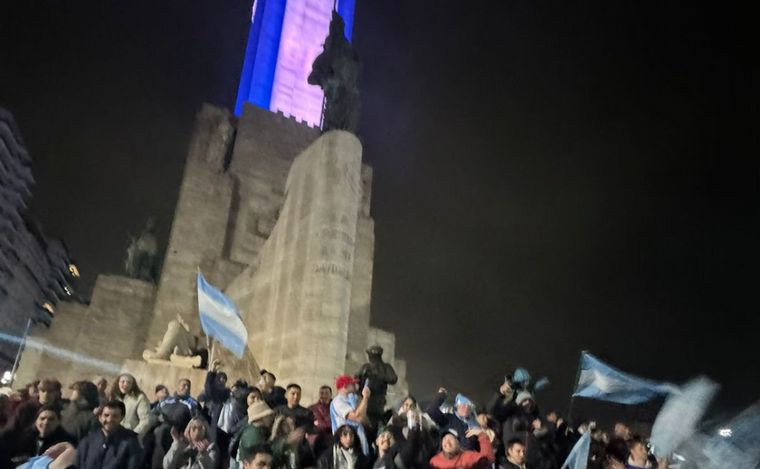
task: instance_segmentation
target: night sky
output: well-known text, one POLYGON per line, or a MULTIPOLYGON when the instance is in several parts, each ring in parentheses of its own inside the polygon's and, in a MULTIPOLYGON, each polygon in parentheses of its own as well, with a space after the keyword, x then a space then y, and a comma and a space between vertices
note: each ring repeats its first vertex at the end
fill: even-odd
MULTIPOLYGON (((588 349, 621 368, 652 378, 679 382, 703 372, 724 385, 718 400, 722 408, 739 408, 760 396, 760 354, 758 350, 759 187, 757 69, 750 12, 726 2, 703 7, 692 2, 676 5, 658 1, 358 1, 353 39, 363 61, 361 136, 367 161, 374 167, 373 214, 377 226, 372 316, 374 324, 396 332, 398 354, 408 359, 411 389, 422 398, 442 385, 482 398, 517 364, 552 380, 552 386, 538 397, 540 405, 567 407, 580 349, 588 349)), ((90 289, 97 273, 120 273, 128 236, 138 233, 148 216, 157 216, 162 244, 166 242, 195 113, 204 101, 230 106, 234 99, 248 30, 251 1, 201 0, 131 2, 10 0, 0 15, 0 103, 15 114, 34 160, 35 189, 33 211, 50 235, 63 237, 83 273, 82 291, 90 289)))

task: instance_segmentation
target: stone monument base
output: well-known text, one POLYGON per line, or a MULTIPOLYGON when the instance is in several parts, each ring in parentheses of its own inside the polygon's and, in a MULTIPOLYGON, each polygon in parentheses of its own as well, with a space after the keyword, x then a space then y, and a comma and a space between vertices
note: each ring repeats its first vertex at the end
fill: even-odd
POLYGON ((191 368, 176 365, 168 361, 162 361, 154 360, 150 363, 142 360, 126 360, 122 367, 121 372, 132 374, 136 379, 137 383, 150 400, 154 400, 154 393, 155 387, 159 384, 165 384, 172 394, 176 390, 177 384, 180 379, 186 378, 191 381, 191 395, 195 397, 202 393, 207 373, 206 369, 191 368))

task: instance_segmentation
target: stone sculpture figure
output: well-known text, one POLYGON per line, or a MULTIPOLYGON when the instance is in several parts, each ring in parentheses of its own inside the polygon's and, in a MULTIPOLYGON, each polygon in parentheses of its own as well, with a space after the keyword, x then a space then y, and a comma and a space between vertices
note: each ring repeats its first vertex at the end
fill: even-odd
POLYGON ((125 269, 128 276, 130 277, 152 282, 156 282, 158 276, 159 258, 157 241, 154 232, 154 221, 151 217, 146 223, 145 227, 142 232, 138 237, 132 238, 130 244, 127 249, 127 255, 125 261, 125 269))
POLYGON ((312 65, 312 70, 307 80, 309 84, 321 86, 325 96, 325 105, 322 128, 324 132, 335 129, 346 130, 355 134, 358 126, 360 103, 358 84, 360 65, 358 55, 344 35, 345 23, 337 12, 333 11, 328 35, 325 41, 323 52, 315 59, 312 65))
POLYGON ((188 367, 192 366, 197 367, 201 365, 202 358, 198 353, 198 339, 190 333, 188 325, 178 313, 176 319, 168 323, 167 330, 157 348, 153 350, 143 350, 143 358, 147 361, 168 360, 175 364, 188 367))
POLYGON ((390 385, 396 384, 398 378, 393 366, 382 361, 383 348, 378 345, 373 345, 366 350, 368 358, 368 362, 363 365, 360 370, 358 376, 360 380, 360 387, 368 383, 371 392, 368 404, 367 413, 373 427, 383 418, 385 409, 387 388, 390 385))

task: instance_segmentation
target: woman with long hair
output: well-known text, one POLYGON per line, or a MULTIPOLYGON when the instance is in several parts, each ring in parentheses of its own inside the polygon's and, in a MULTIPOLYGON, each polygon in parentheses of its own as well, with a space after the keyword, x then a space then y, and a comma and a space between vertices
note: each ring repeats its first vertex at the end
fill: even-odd
POLYGON ((331 448, 327 449, 319 459, 318 464, 318 469, 368 469, 370 466, 368 458, 363 453, 359 439, 355 430, 350 425, 342 425, 336 431, 334 435, 334 443, 331 448))
POLYGON ((111 399, 122 401, 126 409, 125 415, 121 423, 122 426, 135 432, 141 440, 145 435, 150 427, 149 415, 150 411, 150 404, 148 398, 140 389, 133 375, 125 373, 118 376, 111 386, 110 395, 111 399))
POLYGON ((303 427, 296 428, 294 419, 288 416, 278 415, 274 422, 270 438, 270 444, 273 454, 273 459, 272 466, 277 469, 296 469, 302 467, 312 467, 314 464, 314 458, 310 447, 305 437, 305 431, 303 427))
POLYGON ((208 439, 209 425, 203 417, 194 417, 187 425, 182 436, 176 428, 172 428, 171 433, 173 441, 163 460, 163 469, 215 469, 219 457, 216 445, 208 439))

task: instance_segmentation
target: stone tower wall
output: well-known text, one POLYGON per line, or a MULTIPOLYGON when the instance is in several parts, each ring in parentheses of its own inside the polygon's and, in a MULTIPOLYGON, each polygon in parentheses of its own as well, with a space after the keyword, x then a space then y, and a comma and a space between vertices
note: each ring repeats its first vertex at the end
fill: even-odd
POLYGON ((236 192, 231 218, 228 256, 230 260, 246 265, 253 264, 264 243, 271 233, 283 203, 287 176, 294 159, 319 137, 321 131, 287 117, 247 104, 238 124, 238 130, 229 171, 235 182, 236 192))
POLYGON ((165 332, 169 321, 181 314, 189 324, 193 333, 200 334, 195 279, 198 269, 209 266, 223 255, 233 191, 233 181, 224 171, 225 158, 234 139, 234 126, 229 112, 205 104, 197 116, 196 128, 190 146, 158 289, 155 308, 150 323, 146 347, 150 347, 158 343, 165 332))
POLYGON ((323 135, 294 161, 287 180, 287 195, 279 218, 270 236, 260 252, 256 270, 250 268, 231 284, 227 292, 241 308, 244 320, 249 326, 249 345, 261 366, 271 370, 284 381, 296 380, 302 385, 306 399, 316 397, 319 385, 331 382, 345 367, 351 306, 353 266, 358 215, 361 202, 361 146, 355 136, 346 132, 334 131, 323 135))

